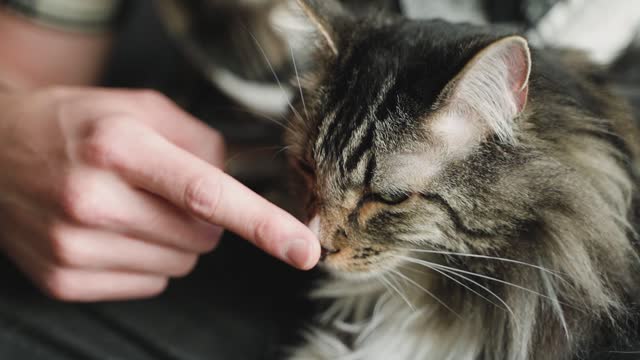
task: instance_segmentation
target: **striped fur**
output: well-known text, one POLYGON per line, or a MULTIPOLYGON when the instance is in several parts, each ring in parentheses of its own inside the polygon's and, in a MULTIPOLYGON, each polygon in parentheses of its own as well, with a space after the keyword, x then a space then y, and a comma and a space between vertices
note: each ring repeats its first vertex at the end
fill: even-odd
MULTIPOLYGON (((495 29, 433 21, 416 21, 379 14, 352 19, 348 32, 321 31, 321 36, 341 36, 331 41, 337 49, 320 50, 316 72, 307 76, 303 93, 309 117, 292 117, 287 139, 293 164, 306 176, 309 216, 318 219, 317 233, 328 255, 322 264, 330 275, 314 292, 314 296, 331 302, 306 335, 306 342, 290 354, 292 359, 438 359, 501 360, 608 358, 617 351, 640 351, 630 340, 637 339, 640 276, 637 232, 640 135, 624 102, 610 94, 598 71, 574 51, 529 51, 523 39, 495 29)), ((322 6, 315 4, 312 11, 323 12, 322 6)), ((339 16, 344 30, 346 16, 339 16)), ((317 26, 332 26, 328 20, 317 26)))

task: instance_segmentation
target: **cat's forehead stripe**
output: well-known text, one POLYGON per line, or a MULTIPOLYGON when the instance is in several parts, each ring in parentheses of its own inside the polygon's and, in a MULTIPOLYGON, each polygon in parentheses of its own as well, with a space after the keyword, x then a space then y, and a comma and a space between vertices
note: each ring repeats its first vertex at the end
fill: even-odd
POLYGON ((319 125, 318 136, 314 145, 314 153, 320 162, 323 160, 324 155, 322 151, 322 144, 328 132, 330 126, 336 121, 337 109, 333 109, 327 116, 323 118, 319 125))
POLYGON ((379 108, 386 98, 395 81, 395 74, 388 75, 377 94, 372 104, 368 106, 368 110, 365 119, 351 132, 348 143, 343 149, 342 156, 344 169, 347 173, 353 171, 357 165, 359 159, 363 157, 365 151, 373 145, 373 139, 376 129, 375 125, 377 120, 377 113, 379 108))
POLYGON ((371 184, 373 179, 377 164, 375 154, 372 154, 369 159, 365 170, 363 183, 366 187, 370 187, 371 184))
POLYGON ((376 128, 375 122, 371 122, 369 125, 363 138, 357 145, 351 154, 343 154, 344 169, 347 174, 355 169, 360 161, 373 146, 376 128))
POLYGON ((341 99, 334 102, 335 106, 331 113, 320 122, 318 136, 314 145, 316 160, 320 163, 330 161, 337 161, 340 165, 339 174, 344 180, 359 181, 364 180, 367 161, 371 157, 369 153, 373 147, 377 129, 376 124, 382 116, 388 117, 389 101, 395 99, 391 94, 396 81, 395 74, 389 74, 379 85, 377 91, 364 91, 356 96, 362 96, 362 100, 357 107, 346 107, 347 99, 341 99), (363 160, 365 167, 359 167, 363 160))

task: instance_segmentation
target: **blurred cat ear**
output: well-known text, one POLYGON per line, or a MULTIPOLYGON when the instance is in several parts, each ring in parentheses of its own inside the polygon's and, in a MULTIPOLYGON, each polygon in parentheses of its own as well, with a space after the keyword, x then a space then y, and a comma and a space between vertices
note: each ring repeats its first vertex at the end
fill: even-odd
POLYGON ((297 2, 303 10, 305 14, 316 28, 319 34, 331 52, 333 56, 337 56, 341 47, 342 38, 346 35, 347 25, 351 17, 351 15, 338 0, 297 0, 297 2))
POLYGON ((513 121, 524 109, 527 103, 531 65, 531 54, 526 40, 519 36, 510 36, 497 41, 491 44, 478 53, 464 68, 452 82, 448 91, 448 98, 451 106, 460 107, 463 112, 481 118, 486 126, 502 140, 508 142, 513 141, 513 121))

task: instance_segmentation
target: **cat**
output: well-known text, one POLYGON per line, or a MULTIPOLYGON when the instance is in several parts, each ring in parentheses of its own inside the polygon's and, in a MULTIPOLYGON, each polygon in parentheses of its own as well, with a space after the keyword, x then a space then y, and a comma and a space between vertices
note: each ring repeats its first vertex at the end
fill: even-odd
POLYGON ((530 48, 526 38, 507 29, 444 22, 439 20, 410 20, 395 14, 352 13, 336 0, 297 0, 316 31, 317 52, 314 70, 302 76, 300 95, 293 104, 286 141, 291 164, 305 185, 307 221, 317 234, 323 247, 322 266, 329 275, 311 294, 326 307, 305 334, 305 342, 290 352, 289 359, 508 360, 640 358, 639 335, 640 264, 638 250, 640 134, 624 101, 609 92, 605 74, 577 51, 530 48))

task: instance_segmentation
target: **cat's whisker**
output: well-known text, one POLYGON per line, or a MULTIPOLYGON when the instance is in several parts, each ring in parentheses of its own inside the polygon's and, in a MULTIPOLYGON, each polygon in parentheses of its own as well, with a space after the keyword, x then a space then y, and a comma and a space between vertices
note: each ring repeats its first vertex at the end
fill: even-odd
POLYGON ((392 290, 388 285, 388 284, 385 280, 385 279, 384 275, 381 275, 378 279, 380 280, 382 284, 385 288, 388 291, 385 293, 390 294, 394 293, 393 292, 392 290))
POLYGON ((415 307, 413 305, 404 294, 395 287, 386 276, 382 275, 381 279, 383 283, 389 292, 391 294, 395 293, 399 295, 399 296, 408 306, 412 311, 415 311, 415 307))
MULTIPOLYGON (((481 298, 495 306, 503 310, 508 311, 515 319, 515 314, 502 298, 486 287, 479 283, 463 275, 452 272, 448 270, 440 270, 433 267, 425 264, 428 269, 437 273, 447 278, 468 290, 481 298), (481 288, 486 291, 490 294, 498 299, 503 305, 497 304, 485 296, 480 293, 469 286, 454 278, 451 276, 456 276, 461 278, 481 288), (446 274, 450 273, 451 275, 446 274)), ((418 273, 425 274, 425 272, 414 269, 406 266, 400 265, 401 268, 412 271, 418 273)))
MULTIPOLYGON (((441 270, 428 266, 429 269, 447 278, 471 292, 489 303, 503 310, 508 311, 513 318, 516 319, 515 314, 506 302, 498 295, 486 287, 476 281, 472 280, 465 276, 460 274, 451 273, 452 275, 447 274, 446 270, 441 270), (460 281, 454 278, 453 276, 457 276, 483 289, 496 298, 500 301, 502 305, 496 303, 474 289, 460 281)), ((401 265, 400 267, 408 270, 420 273, 425 274, 425 272, 414 269, 401 265)))
MULTIPOLYGON (((563 305, 574 309, 583 313, 585 313, 584 309, 578 306, 568 303, 557 300, 550 296, 541 293, 526 287, 493 277, 466 271, 459 269, 452 268, 446 267, 455 272, 461 272, 469 275, 478 277, 486 279, 492 281, 504 284, 535 295, 552 302, 556 302, 563 305)), ((436 265, 441 267, 444 265, 436 265)))
POLYGON ((296 61, 293 49, 289 43, 289 45, 290 51, 296 77, 299 92, 301 100, 305 114, 307 122, 309 122, 310 117, 307 108, 301 84, 300 78, 296 61))
POLYGON ((462 316, 459 314, 443 301, 439 298, 433 293, 412 279, 408 277, 400 272, 396 270, 391 269, 390 272, 413 285, 427 294, 431 297, 446 309, 451 312, 459 318, 462 319, 462 316))
POLYGON ((379 278, 383 283, 387 289, 393 289, 401 298, 408 306, 412 311, 415 311, 415 307, 413 305, 404 294, 397 289, 386 277, 383 273, 379 278))
POLYGON ((290 146, 284 146, 281 148, 273 155, 272 160, 273 160, 279 156, 281 154, 287 151, 292 147, 290 146))
POLYGON ((563 310, 559 302, 555 288, 553 283, 549 277, 546 273, 542 272, 540 275, 547 292, 550 296, 552 300, 551 303, 564 330, 567 341, 571 341, 570 331, 565 318, 563 310))
POLYGON ((434 250, 419 249, 407 248, 401 248, 400 250, 415 252, 454 256, 469 257, 474 258, 478 258, 490 260, 495 260, 529 267, 537 269, 554 276, 565 282, 569 282, 561 276, 559 272, 537 265, 517 260, 500 257, 491 256, 487 255, 473 254, 453 252, 448 251, 434 250))
POLYGON ((214 110, 230 111, 244 113, 266 120, 276 125, 286 131, 294 131, 291 127, 287 126, 287 118, 283 115, 279 115, 279 118, 276 118, 257 111, 252 109, 246 108, 242 108, 234 106, 229 106, 227 107, 213 107, 214 110))
MULTIPOLYGON (((494 292, 487 287, 478 282, 473 280, 468 277, 458 273, 448 270, 442 270, 454 276, 457 276, 479 287, 487 292, 498 300, 505 308, 498 306, 499 308, 507 311, 512 317, 514 321, 515 328, 519 331, 520 326, 519 325, 519 320, 512 308, 508 305, 504 299, 494 292)), ((432 270, 439 272, 436 268, 432 268, 432 270)), ((487 299, 491 303, 495 305, 496 304, 487 299)), ((479 294, 475 290, 474 293, 479 294)), ((487 297, 482 297, 485 299, 487 297)))
MULTIPOLYGON (((442 269, 450 270, 454 272, 461 273, 473 276, 482 278, 516 288, 548 300, 555 301, 551 297, 528 288, 503 280, 493 277, 476 273, 455 268, 443 265, 432 263, 426 261, 404 256, 397 256, 406 261, 427 267, 432 266, 442 269)), ((573 305, 562 302, 559 303, 577 310, 584 312, 584 310, 580 308, 573 305)))
POLYGON ((304 120, 300 114, 295 108, 291 102, 288 94, 283 87, 281 82, 264 49, 256 37, 249 29, 245 27, 245 29, 249 34, 255 43, 265 60, 277 84, 281 90, 286 100, 289 107, 293 113, 300 121, 304 122, 304 120))
POLYGON ((399 289, 401 293, 405 295, 407 298, 408 300, 409 296, 407 294, 407 290, 404 284, 397 279, 396 278, 393 274, 387 274, 389 275, 387 279, 399 289))

